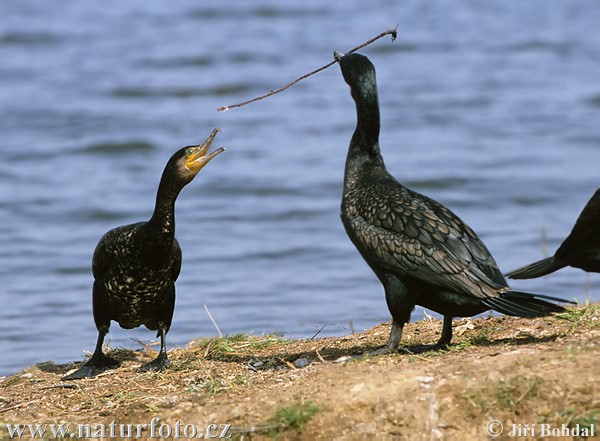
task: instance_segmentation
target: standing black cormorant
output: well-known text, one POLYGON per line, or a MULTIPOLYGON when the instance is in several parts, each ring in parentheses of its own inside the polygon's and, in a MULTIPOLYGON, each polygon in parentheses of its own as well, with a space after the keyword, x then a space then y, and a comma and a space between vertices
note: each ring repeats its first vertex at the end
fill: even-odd
POLYGON ((568 266, 579 268, 588 272, 600 272, 600 189, 598 189, 583 209, 570 234, 563 242, 554 255, 508 273, 507 276, 513 279, 529 279, 543 276, 568 266))
POLYGON ((472 316, 490 309, 514 316, 537 317, 565 310, 561 306, 542 300, 565 301, 557 298, 512 291, 487 248, 469 226, 443 205, 400 184, 386 169, 379 147, 380 118, 375 68, 368 58, 359 54, 334 53, 356 105, 357 125, 351 140, 346 161, 341 216, 347 234, 364 259, 383 284, 387 303, 393 319, 389 341, 377 353, 397 351, 403 328, 415 306, 420 305, 444 315, 442 335, 437 344, 416 349, 421 350, 447 348, 452 338, 452 318, 456 316, 472 316))
POLYGON ((161 336, 161 348, 157 358, 141 367, 141 371, 164 370, 169 364, 166 351, 166 335, 171 325, 175 301, 175 284, 180 272, 182 260, 181 249, 175 237, 175 224, 174 211, 176 199, 184 186, 191 182, 204 166, 225 149, 220 148, 208 154, 209 149, 218 131, 214 129, 206 141, 202 145, 185 147, 173 154, 166 165, 158 188, 154 212, 149 221, 118 227, 107 232, 100 240, 94 252, 92 266, 94 279, 93 290, 93 315, 99 334, 94 354, 84 366, 63 379, 76 379, 91 376, 97 368, 117 367, 119 363, 102 352, 104 338, 108 331, 112 319, 125 329, 131 329, 143 325, 152 330, 157 330, 157 337, 161 336))

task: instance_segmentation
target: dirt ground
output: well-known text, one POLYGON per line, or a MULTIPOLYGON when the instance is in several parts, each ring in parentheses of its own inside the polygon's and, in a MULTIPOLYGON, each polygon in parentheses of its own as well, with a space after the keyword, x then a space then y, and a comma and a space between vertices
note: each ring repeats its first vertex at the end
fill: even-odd
MULTIPOLYGON (((111 354, 122 361, 121 367, 84 380, 62 382, 59 378, 82 363, 62 365, 43 363, 0 381, 0 439, 10 439, 7 424, 33 424, 70 423, 70 433, 78 434, 75 424, 88 424, 95 439, 122 439, 128 435, 119 424, 150 424, 153 417, 158 426, 169 423, 174 430, 179 420, 181 439, 186 439, 184 425, 195 425, 206 436, 205 427, 214 423, 211 432, 216 437, 230 424, 227 435, 239 440, 423 440, 558 439, 547 434, 589 434, 593 427, 599 440, 600 390, 600 304, 571 308, 567 314, 533 320, 507 317, 455 320, 453 343, 449 351, 417 355, 397 354, 370 357, 360 355, 381 346, 387 339, 390 324, 382 324, 364 332, 341 337, 289 341, 277 335, 254 336, 242 335, 193 341, 185 348, 172 349, 168 354, 173 364, 163 373, 138 373, 138 366, 157 354, 149 346, 137 352, 117 348, 111 354), (107 425, 113 422, 116 436, 112 438, 107 425), (107 424, 105 436, 101 431, 100 423, 107 424), (522 431, 511 436, 513 425, 522 431)), ((407 347, 436 341, 442 328, 439 320, 423 320, 406 326, 403 342, 407 347)), ((142 428, 138 439, 151 439, 149 428, 142 428)), ((32 439, 27 427, 22 439, 32 439)), ((46 433, 46 439, 59 439, 50 434, 46 433)), ((581 439, 572 435, 561 439, 581 439)))

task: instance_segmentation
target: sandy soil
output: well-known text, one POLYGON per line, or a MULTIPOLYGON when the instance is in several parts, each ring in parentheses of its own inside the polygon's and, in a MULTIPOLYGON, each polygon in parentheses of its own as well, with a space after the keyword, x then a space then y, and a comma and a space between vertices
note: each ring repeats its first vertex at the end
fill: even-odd
MULTIPOLYGON (((60 377, 82 363, 59 365, 45 362, 0 381, 0 439, 10 439, 6 424, 71 423, 69 433, 76 432, 75 424, 90 424, 97 439, 113 439, 107 425, 106 438, 101 438, 100 424, 150 424, 154 417, 158 427, 162 424, 181 425, 179 431, 185 439, 183 427, 191 423, 203 431, 208 424, 232 425, 228 432, 234 439, 329 440, 475 440, 492 439, 486 429, 496 432, 502 423, 504 432, 494 439, 558 439, 545 436, 549 430, 590 431, 594 424, 595 437, 599 439, 600 393, 600 304, 571 308, 567 314, 534 320, 507 317, 455 320, 453 344, 449 351, 418 355, 396 354, 372 357, 360 355, 385 343, 390 326, 386 323, 364 332, 343 337, 308 340, 287 340, 275 335, 257 336, 242 335, 193 341, 187 347, 170 350, 171 367, 163 373, 138 373, 138 366, 157 354, 149 346, 137 352, 117 348, 112 355, 123 361, 121 367, 84 380, 61 382, 60 377), (514 424, 522 429, 519 437, 508 435, 514 424)), ((408 325, 403 342, 407 346, 436 342, 442 327, 439 320, 424 320, 408 325)), ((141 429, 142 439, 150 439, 150 427, 141 429)), ((211 433, 218 436, 223 428, 212 427, 211 433)), ((27 427, 22 439, 32 439, 27 427)), ((120 426, 114 426, 114 434, 119 435, 120 426)))

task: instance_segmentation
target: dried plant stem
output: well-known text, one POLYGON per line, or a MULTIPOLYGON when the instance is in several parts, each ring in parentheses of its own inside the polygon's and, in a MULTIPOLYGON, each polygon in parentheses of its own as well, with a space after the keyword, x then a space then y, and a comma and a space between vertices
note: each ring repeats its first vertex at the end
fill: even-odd
POLYGON ((219 337, 223 337, 223 335, 220 329, 210 312, 207 306, 208 305, 204 305, 205 311, 206 309, 207 314, 211 320, 215 327, 219 335, 219 337))
MULTIPOLYGON (((300 81, 328 68, 338 62, 335 60, 311 72, 300 77, 280 88, 269 92, 263 95, 246 101, 241 103, 221 107, 216 110, 220 111, 226 111, 232 108, 240 107, 268 97, 283 91, 287 89, 300 81)), ((369 45, 379 39, 390 34, 393 42, 397 37, 397 26, 396 28, 385 31, 381 33, 362 44, 353 48, 345 53, 352 53, 369 45)))

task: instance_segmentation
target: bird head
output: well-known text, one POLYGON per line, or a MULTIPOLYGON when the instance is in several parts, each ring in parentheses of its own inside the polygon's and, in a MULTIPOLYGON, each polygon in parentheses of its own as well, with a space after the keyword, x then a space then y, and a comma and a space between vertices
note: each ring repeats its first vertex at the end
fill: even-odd
POLYGON ((350 87, 353 96, 376 96, 377 92, 375 67, 367 57, 357 53, 345 54, 335 51, 334 56, 335 60, 339 63, 344 79, 350 87))
POLYGON ((207 139, 201 144, 197 146, 189 146, 184 149, 185 155, 185 168, 191 172, 196 174, 215 157, 225 150, 223 147, 217 149, 210 153, 207 152, 211 146, 213 141, 220 129, 215 128, 207 139))
MULTIPOLYGON (((202 144, 194 146, 188 146, 181 149, 174 154, 169 162, 173 165, 179 178, 184 182, 184 185, 192 180, 200 171, 204 167, 214 158, 226 149, 221 147, 209 153, 208 152, 217 134, 220 130, 216 127, 210 135, 202 144)), ((168 164, 167 169, 171 168, 168 164)))

